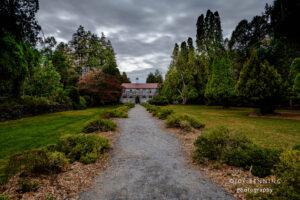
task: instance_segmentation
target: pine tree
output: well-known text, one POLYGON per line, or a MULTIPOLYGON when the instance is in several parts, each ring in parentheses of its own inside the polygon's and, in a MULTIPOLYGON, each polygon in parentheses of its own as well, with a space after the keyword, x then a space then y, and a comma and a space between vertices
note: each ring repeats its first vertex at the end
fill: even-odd
POLYGON ((281 77, 274 68, 274 67, 269 65, 268 62, 261 62, 258 58, 256 51, 252 50, 250 57, 245 63, 242 68, 238 82, 236 86, 236 92, 240 95, 259 106, 261 114, 265 114, 273 112, 278 102, 282 92, 281 87, 281 77))
POLYGON ((205 92, 205 96, 210 104, 223 105, 224 107, 228 107, 229 106, 232 99, 235 95, 234 89, 235 83, 232 73, 229 67, 224 58, 221 58, 215 57, 213 62, 212 69, 212 74, 207 84, 205 92))
POLYGON ((131 83, 130 79, 128 78, 126 72, 123 72, 121 76, 121 83, 131 83))

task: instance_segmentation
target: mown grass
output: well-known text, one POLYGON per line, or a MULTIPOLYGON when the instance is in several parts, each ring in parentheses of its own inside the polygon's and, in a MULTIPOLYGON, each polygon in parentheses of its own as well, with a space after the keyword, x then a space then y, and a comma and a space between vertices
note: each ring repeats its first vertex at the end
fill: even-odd
MULTIPOLYGON (((224 126, 230 129, 239 131, 239 132, 248 136, 253 139, 256 143, 266 147, 292 148, 296 144, 300 144, 300 121, 291 119, 276 119, 257 117, 249 117, 248 115, 256 111, 252 108, 238 108, 222 109, 221 107, 211 106, 187 105, 169 105, 168 107, 172 109, 177 113, 186 113, 196 117, 202 122, 206 124, 206 129, 211 129, 218 126, 224 126)), ((285 111, 281 110, 276 112, 293 113, 300 113, 300 111, 285 111)))
POLYGON ((9 156, 14 153, 21 152, 32 149, 39 148, 52 144, 56 143, 61 136, 67 134, 77 134, 81 132, 83 127, 89 123, 89 122, 99 118, 100 114, 107 110, 115 109, 118 106, 105 106, 98 108, 93 108, 84 110, 70 111, 48 114, 25 118, 18 120, 14 120, 0 123, 0 175, 2 174, 5 164, 7 161, 9 156))

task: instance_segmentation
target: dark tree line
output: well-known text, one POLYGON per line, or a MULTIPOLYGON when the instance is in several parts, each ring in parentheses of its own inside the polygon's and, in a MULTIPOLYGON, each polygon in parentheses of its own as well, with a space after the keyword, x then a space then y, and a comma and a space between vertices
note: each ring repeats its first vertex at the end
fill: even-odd
MULTIPOLYGON (((3 0, 0 3, 1 30, 0 28, 0 96, 4 96, 10 99, 14 98, 19 102, 26 97, 41 98, 45 98, 51 102, 62 103, 71 103, 76 106, 80 104, 91 103, 94 98, 93 104, 117 102, 114 95, 110 102, 109 95, 104 101, 100 101, 99 98, 91 93, 85 93, 85 90, 78 91, 78 84, 80 77, 86 73, 96 73, 98 79, 102 89, 107 91, 111 90, 120 96, 121 82, 131 82, 124 71, 121 75, 120 73, 117 64, 114 50, 112 46, 111 41, 107 39, 103 33, 99 36, 89 31, 85 30, 83 26, 79 26, 68 43, 57 43, 54 37, 44 37, 35 16, 39 8, 39 4, 38 0, 3 0), (85 99, 79 96, 79 95, 87 97, 85 99)), ((84 82, 81 81, 81 87, 84 82)), ((93 85, 88 82, 87 85, 93 85)))
POLYGON ((277 105, 288 106, 292 101, 295 104, 300 104, 299 93, 299 62, 300 52, 299 29, 295 26, 300 18, 300 3, 295 0, 290 1, 280 0, 275 0, 273 5, 266 5, 264 13, 258 16, 254 16, 251 21, 241 20, 232 33, 231 38, 223 39, 221 24, 221 19, 217 11, 215 12, 208 10, 205 15, 201 14, 198 19, 196 25, 197 30, 195 43, 197 48, 194 48, 192 38, 190 38, 179 45, 175 44, 170 65, 161 94, 165 96, 171 101, 177 101, 183 103, 207 103, 227 107, 231 105, 242 105, 255 106, 259 107, 262 113, 269 113, 273 111, 277 105))

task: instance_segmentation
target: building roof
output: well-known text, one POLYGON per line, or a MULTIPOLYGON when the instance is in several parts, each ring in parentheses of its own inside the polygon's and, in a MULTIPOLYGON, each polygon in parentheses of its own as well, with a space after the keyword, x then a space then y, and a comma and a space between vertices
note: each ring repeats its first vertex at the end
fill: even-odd
POLYGON ((150 88, 158 88, 158 83, 124 83, 121 85, 125 88, 133 89, 150 88))

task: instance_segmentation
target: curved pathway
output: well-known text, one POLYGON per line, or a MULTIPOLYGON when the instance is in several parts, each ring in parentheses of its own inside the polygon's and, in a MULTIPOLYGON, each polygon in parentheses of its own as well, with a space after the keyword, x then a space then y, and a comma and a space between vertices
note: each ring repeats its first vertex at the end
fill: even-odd
POLYGON ((116 140, 115 145, 115 152, 111 162, 112 168, 107 168, 103 173, 96 178, 93 188, 81 194, 80 199, 88 200, 97 199, 129 200, 154 199, 164 200, 170 199, 174 200, 179 199, 185 200, 186 199, 194 200, 199 199, 234 199, 229 195, 227 195, 223 189, 212 183, 209 179, 202 177, 199 172, 190 168, 186 164, 185 153, 179 150, 180 145, 177 139, 171 134, 161 130, 160 127, 162 122, 152 118, 148 112, 140 105, 135 105, 137 106, 129 111, 129 118, 118 120, 118 124, 120 128, 120 134, 116 140))

